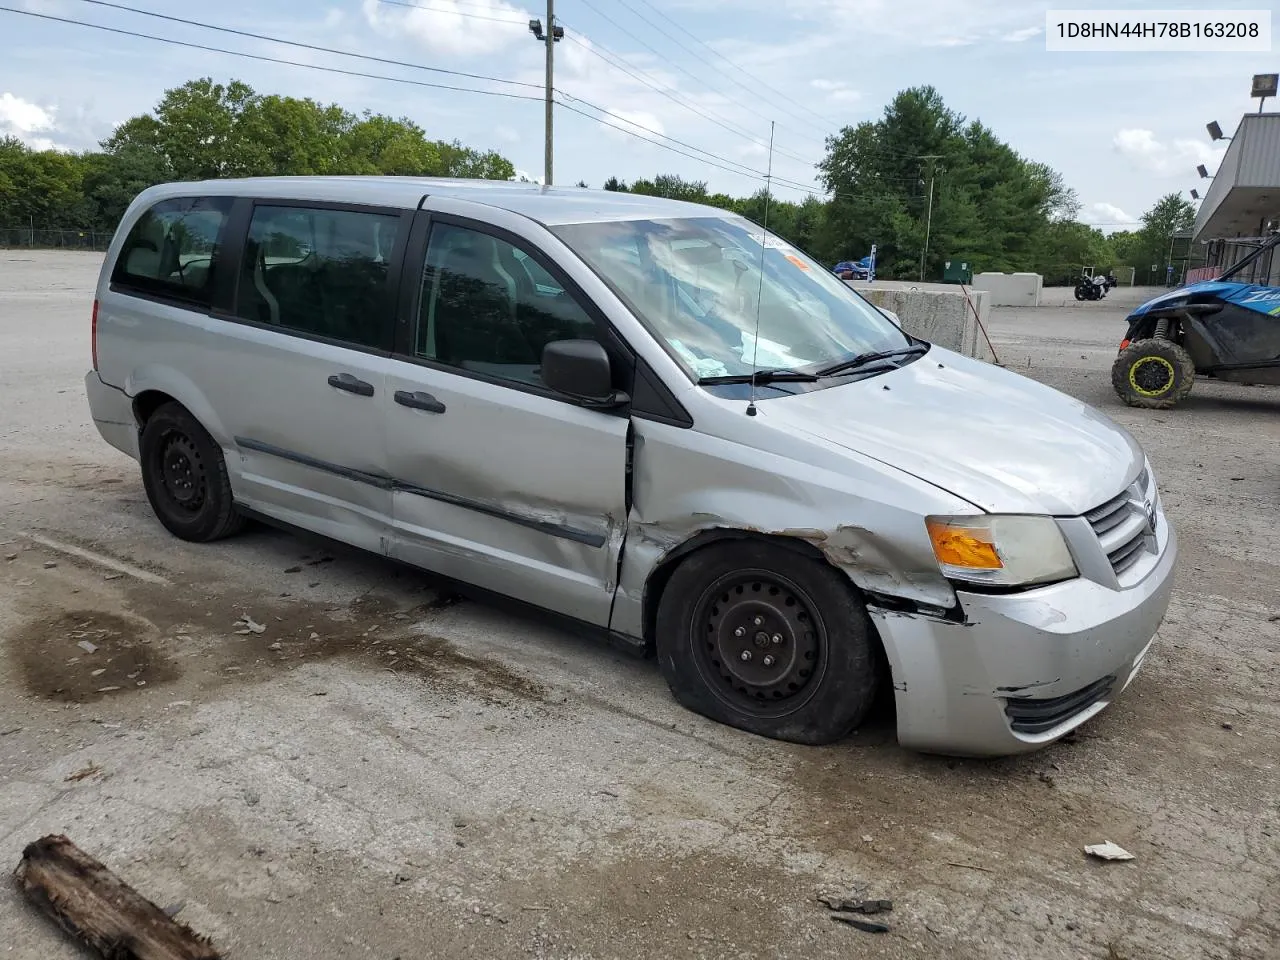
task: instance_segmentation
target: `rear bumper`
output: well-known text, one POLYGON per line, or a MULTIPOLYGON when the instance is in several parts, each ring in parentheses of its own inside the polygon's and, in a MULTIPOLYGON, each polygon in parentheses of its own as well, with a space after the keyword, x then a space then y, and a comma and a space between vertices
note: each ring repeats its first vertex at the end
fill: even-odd
POLYGON ((972 756, 996 756, 1032 751, 1060 738, 1106 708, 1129 684, 1143 662, 1169 603, 1178 544, 1171 527, 1160 558, 1142 581, 1119 591, 1082 578, 1014 595, 957 593, 966 619, 963 623, 875 608, 869 611, 880 632, 893 671, 899 742, 919 751, 972 756))
POLYGON ((133 409, 132 399, 122 390, 103 382, 96 370, 90 370, 85 377, 85 388, 91 415, 100 435, 112 446, 136 460, 139 459, 139 432, 133 409))

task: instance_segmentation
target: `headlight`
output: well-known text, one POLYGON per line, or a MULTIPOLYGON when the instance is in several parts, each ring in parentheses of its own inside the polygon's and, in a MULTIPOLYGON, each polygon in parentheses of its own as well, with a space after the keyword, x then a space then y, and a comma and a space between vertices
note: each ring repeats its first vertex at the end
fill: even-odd
POLYGON ((935 555, 945 576, 970 583, 1003 586, 1016 586, 1058 581, 1077 576, 1077 570, 1057 523, 1051 517, 1015 515, 976 515, 972 516, 932 516, 925 519, 935 555))

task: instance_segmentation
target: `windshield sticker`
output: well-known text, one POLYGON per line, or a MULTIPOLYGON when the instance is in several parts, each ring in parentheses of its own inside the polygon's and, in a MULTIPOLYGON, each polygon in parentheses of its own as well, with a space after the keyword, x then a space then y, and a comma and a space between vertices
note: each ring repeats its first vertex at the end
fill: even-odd
POLYGON ((806 271, 810 269, 809 265, 807 264, 796 255, 788 253, 784 255, 786 259, 801 270, 806 271))
MULTIPOLYGON (((793 251, 794 248, 778 237, 771 235, 764 236, 764 245, 766 249, 773 249, 785 251, 793 251)), ((753 232, 748 234, 749 239, 758 244, 761 242, 761 237, 753 232)))

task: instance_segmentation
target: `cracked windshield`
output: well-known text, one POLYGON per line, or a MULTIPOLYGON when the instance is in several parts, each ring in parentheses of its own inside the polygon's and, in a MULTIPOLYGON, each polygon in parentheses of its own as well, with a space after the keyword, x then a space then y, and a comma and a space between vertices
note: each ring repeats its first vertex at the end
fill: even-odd
POLYGON ((842 281, 786 243, 743 218, 711 217, 654 221, 629 221, 565 225, 553 230, 600 275, 696 379, 750 374, 753 368, 768 370, 820 367, 871 351, 892 350, 906 346, 909 340, 886 317, 847 288, 842 281))

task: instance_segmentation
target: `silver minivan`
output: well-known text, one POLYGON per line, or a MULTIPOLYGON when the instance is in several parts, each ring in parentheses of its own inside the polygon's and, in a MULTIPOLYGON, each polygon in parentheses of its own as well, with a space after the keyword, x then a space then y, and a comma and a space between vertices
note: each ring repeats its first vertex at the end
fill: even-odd
POLYGON ((640 653, 653 651, 678 701, 709 717, 764 736, 815 744, 841 739, 863 720, 877 695, 893 695, 900 743, 916 750, 990 756, 1031 750, 1061 737, 1109 705, 1137 674, 1169 602, 1177 546, 1145 455, 1128 433, 1089 406, 1007 371, 913 338, 808 256, 743 218, 709 207, 629 194, 517 184, 406 178, 325 177, 230 180, 150 187, 131 204, 108 252, 93 304, 93 368, 85 379, 93 419, 105 440, 139 461, 146 492, 161 523, 179 538, 206 542, 233 533, 247 516, 292 525, 417 566, 480 592, 547 610, 640 653))

